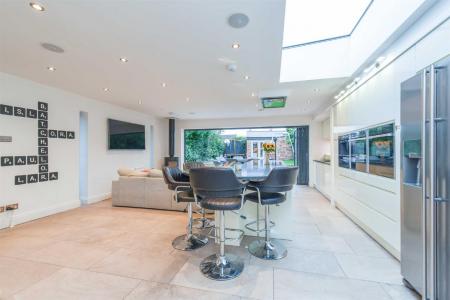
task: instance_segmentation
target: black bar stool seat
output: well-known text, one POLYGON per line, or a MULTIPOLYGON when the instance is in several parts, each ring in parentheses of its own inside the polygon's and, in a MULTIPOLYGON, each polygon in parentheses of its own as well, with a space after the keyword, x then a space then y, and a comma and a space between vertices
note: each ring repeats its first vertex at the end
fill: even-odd
MULTIPOLYGON (((284 194, 278 193, 262 192, 261 195, 261 204, 264 205, 270 205, 279 204, 285 201, 286 200, 286 196, 284 194)), ((246 194, 245 199, 252 202, 257 203, 259 203, 259 197, 257 192, 253 192, 253 193, 246 194)))
POLYGON ((199 200, 202 207, 203 208, 211 210, 239 210, 241 207, 241 198, 213 198, 211 199, 203 200, 199 200))
POLYGON ((177 201, 180 202, 186 203, 191 202, 195 202, 194 194, 193 193, 192 189, 191 189, 187 191, 182 191, 178 192, 177 197, 177 201))

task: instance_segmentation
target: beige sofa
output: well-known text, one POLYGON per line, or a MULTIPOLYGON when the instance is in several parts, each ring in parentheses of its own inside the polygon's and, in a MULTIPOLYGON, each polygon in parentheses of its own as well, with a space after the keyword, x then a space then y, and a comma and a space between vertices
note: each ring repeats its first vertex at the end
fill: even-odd
POLYGON ((174 199, 172 190, 171 192, 165 183, 163 178, 159 177, 137 176, 120 176, 118 180, 112 182, 112 202, 113 206, 119 206, 147 208, 183 211, 186 209, 186 203, 177 203, 174 199))

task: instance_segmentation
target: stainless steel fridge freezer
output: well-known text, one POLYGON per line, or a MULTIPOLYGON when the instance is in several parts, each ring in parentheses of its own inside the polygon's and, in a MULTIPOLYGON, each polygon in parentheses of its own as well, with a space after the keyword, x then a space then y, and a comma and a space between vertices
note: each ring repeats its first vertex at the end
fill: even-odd
POLYGON ((413 77, 403 82, 401 86, 401 271, 406 284, 413 288, 421 294, 424 299, 437 300, 450 300, 450 294, 450 194, 450 154, 449 150, 450 132, 448 120, 450 113, 450 56, 423 70, 413 77))

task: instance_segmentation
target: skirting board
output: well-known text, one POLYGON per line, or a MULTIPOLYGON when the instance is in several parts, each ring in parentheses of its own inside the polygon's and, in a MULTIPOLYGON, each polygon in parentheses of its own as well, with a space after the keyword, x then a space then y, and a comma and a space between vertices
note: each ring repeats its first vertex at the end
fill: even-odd
POLYGON ((41 218, 58 213, 79 207, 81 202, 77 201, 66 202, 66 203, 59 205, 43 209, 25 213, 16 213, 15 211, 11 211, 10 219, 11 217, 12 219, 11 225, 13 226, 34 220, 41 218))
POLYGON ((90 197, 84 198, 86 197, 80 197, 81 202, 87 204, 91 204, 105 200, 111 198, 111 193, 107 193, 103 194, 90 197))
POLYGON ((386 250, 394 257, 398 260, 400 261, 400 252, 391 246, 380 236, 373 231, 367 226, 364 224, 357 218, 350 213, 337 203, 336 202, 336 207, 343 213, 348 217, 357 225, 361 228, 371 237, 386 250))
POLYGON ((331 196, 323 192, 318 186, 314 184, 313 188, 314 188, 322 195, 328 200, 331 201, 331 196))

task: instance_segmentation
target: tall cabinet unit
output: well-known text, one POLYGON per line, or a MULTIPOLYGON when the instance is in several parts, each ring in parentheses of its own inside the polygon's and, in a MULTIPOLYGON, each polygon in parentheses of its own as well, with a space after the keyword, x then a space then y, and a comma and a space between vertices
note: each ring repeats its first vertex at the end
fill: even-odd
POLYGON ((401 236, 401 269, 403 277, 408 284, 422 294, 423 299, 438 300, 450 299, 450 202, 450 153, 449 149, 450 131, 448 120, 450 105, 450 56, 425 69, 415 76, 402 83, 401 90, 401 212, 402 219, 401 236))

